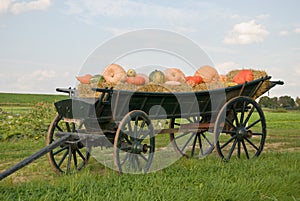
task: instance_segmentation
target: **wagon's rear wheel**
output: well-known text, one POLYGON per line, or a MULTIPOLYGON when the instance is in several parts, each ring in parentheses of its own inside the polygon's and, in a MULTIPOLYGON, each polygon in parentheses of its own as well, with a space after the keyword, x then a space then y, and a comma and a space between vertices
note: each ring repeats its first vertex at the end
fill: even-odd
POLYGON ((115 138, 114 143, 114 162, 116 170, 120 173, 145 173, 149 172, 153 157, 155 148, 155 143, 154 130, 151 122, 147 114, 142 111, 136 110, 130 112, 124 116, 118 127, 115 138))
MULTIPOLYGON (((53 150, 52 150, 47 154, 49 162, 53 170, 58 174, 65 173, 69 173, 73 171, 78 171, 82 169, 87 163, 90 156, 90 148, 86 148, 80 139, 74 139, 72 140, 67 140, 64 144, 53 150)), ((67 121, 64 121, 62 117, 57 114, 51 123, 49 127, 46 139, 46 145, 50 144, 58 138, 54 135, 58 132, 63 132, 76 133, 78 128, 79 130, 83 124, 79 123, 67 121)))
POLYGON ((259 156, 263 149, 265 141, 266 135, 266 123, 264 115, 262 110, 258 104, 252 99, 247 97, 240 96, 232 99, 225 104, 220 111, 216 120, 214 129, 215 135, 216 149, 219 156, 225 161, 229 161, 231 157, 244 158, 248 159, 259 156))
MULTIPOLYGON (((202 158, 211 153, 214 148, 213 136, 214 135, 206 130, 199 130, 195 131, 191 130, 180 131, 176 133, 170 133, 170 140, 175 150, 175 151, 184 156, 189 157, 198 158, 202 158)), ((181 123, 186 124, 194 124, 198 125, 201 121, 201 117, 190 117, 190 118, 178 120, 177 122, 175 118, 174 118, 170 120, 169 128, 180 128, 181 124, 181 123)))

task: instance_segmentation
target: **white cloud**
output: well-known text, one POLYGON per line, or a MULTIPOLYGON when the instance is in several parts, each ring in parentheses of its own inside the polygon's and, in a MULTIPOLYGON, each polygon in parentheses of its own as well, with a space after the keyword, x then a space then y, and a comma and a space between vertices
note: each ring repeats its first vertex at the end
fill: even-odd
POLYGON ((51 0, 34 0, 36 1, 22 2, 16 2, 12 4, 11 3, 10 11, 14 14, 21 14, 19 13, 35 10, 45 10, 49 8, 51 4, 51 0))
POLYGON ((300 27, 295 29, 294 30, 295 33, 300 33, 300 27))
POLYGON ((11 3, 11 0, 1 0, 0 3, 0 13, 6 13, 7 12, 9 7, 11 3))
POLYGON ((285 36, 289 35, 289 31, 283 30, 284 31, 280 31, 279 34, 281 36, 285 36))
POLYGON ((228 33, 224 40, 225 45, 226 44, 239 44, 244 45, 254 43, 258 43, 262 42, 269 33, 266 29, 266 28, 261 25, 256 23, 255 20, 252 20, 247 22, 243 22, 239 24, 234 25, 233 29, 228 33))

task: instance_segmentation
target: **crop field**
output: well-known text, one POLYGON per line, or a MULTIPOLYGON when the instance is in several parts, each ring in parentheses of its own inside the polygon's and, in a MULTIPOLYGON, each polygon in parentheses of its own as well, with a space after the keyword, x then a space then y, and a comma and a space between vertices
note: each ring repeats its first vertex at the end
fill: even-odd
MULTIPOLYGON (((45 155, 41 158, 4 179, 0 183, 1 200, 280 200, 300 200, 300 112, 292 111, 283 111, 264 110, 267 121, 267 138, 263 152, 258 158, 247 160, 234 158, 227 163, 221 161, 215 152, 202 159, 190 159, 183 157, 171 165, 159 171, 143 175, 126 174, 120 175, 114 171, 104 166, 92 157, 86 167, 79 172, 65 175, 57 175, 51 168, 45 155)), ((65 98, 67 96, 51 96, 44 98, 32 100, 32 95, 24 96, 5 94, 0 94, 0 145, 0 172, 12 166, 45 146, 45 136, 49 125, 55 114, 53 103, 57 100, 65 98), (16 96, 9 105, 10 98, 1 96, 16 96)), ((162 135, 156 141, 168 141, 168 136, 162 135)))

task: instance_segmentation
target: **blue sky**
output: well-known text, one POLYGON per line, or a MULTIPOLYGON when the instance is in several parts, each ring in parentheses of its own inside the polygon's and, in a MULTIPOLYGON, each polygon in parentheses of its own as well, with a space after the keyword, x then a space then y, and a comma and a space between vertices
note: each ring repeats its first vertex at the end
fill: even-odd
POLYGON ((232 69, 251 68, 265 70, 275 79, 285 80, 286 85, 274 88, 269 95, 276 96, 289 95, 293 97, 300 96, 299 88, 300 84, 300 15, 299 10, 300 4, 299 0, 280 0, 276 1, 266 0, 262 1, 256 0, 246 2, 236 0, 220 1, 198 1, 194 0, 180 1, 153 1, 131 0, 124 1, 116 0, 75 0, 69 1, 47 0, 0 0, 0 92, 41 93, 55 93, 55 88, 72 86, 76 84, 75 76, 79 74, 83 63, 95 48, 115 36, 129 31, 146 28, 162 29, 176 32, 185 36, 197 43, 211 58, 220 73, 225 73, 232 69))

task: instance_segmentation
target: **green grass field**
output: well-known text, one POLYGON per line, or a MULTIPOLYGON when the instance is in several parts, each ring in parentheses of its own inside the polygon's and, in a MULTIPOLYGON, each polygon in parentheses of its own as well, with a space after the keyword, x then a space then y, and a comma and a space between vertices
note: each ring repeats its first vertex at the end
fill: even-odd
MULTIPOLYGON (((162 170, 144 175, 136 175, 128 174, 120 175, 102 165, 92 158, 86 168, 77 173, 57 176, 52 170, 45 156, 1 181, 0 184, 1 200, 280 200, 300 200, 300 172, 300 113, 291 111, 287 112, 265 111, 267 122, 267 137, 265 147, 262 153, 258 158, 250 160, 243 160, 233 159, 226 163, 221 161, 215 152, 202 159, 188 159, 183 157, 170 166, 162 170)), ((41 137, 37 139, 29 138, 20 140, 16 138, 0 141, 0 173, 41 148, 45 146, 45 140, 41 137)), ((162 136, 160 140, 167 140, 168 136, 162 136)))

